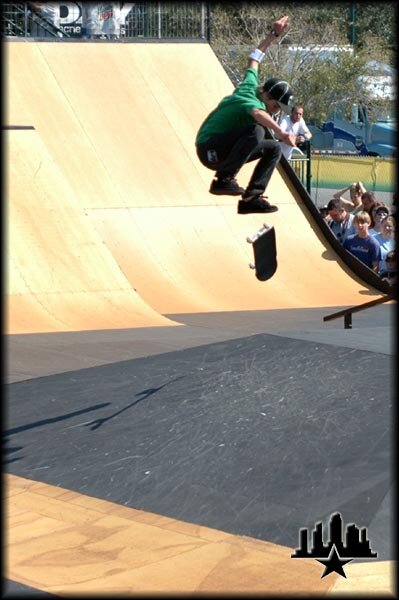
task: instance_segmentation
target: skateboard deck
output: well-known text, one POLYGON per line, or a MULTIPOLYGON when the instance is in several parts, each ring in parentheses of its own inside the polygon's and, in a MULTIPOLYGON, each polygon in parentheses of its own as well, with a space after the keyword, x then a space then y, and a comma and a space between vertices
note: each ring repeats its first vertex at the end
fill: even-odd
POLYGON ((266 281, 272 277, 276 271, 277 267, 277 260, 276 237, 274 227, 267 224, 265 224, 251 237, 247 237, 247 242, 252 244, 254 255, 254 263, 250 263, 250 267, 255 270, 255 274, 258 279, 262 281, 266 281))

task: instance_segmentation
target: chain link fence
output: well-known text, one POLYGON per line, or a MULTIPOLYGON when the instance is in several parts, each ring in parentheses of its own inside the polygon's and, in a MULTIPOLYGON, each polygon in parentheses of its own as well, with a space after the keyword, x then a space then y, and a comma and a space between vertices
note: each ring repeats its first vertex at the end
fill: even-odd
MULTIPOLYGON (((366 189, 375 193, 378 199, 388 206, 392 206, 392 198, 396 188, 396 161, 392 158, 383 157, 324 154, 312 153, 311 144, 308 144, 302 155, 293 155, 288 161, 296 174, 318 208, 325 206, 332 197, 334 193, 345 188, 354 182, 361 181, 366 189)), ((349 192, 345 195, 349 198, 349 192)))
MULTIPOLYGON (((325 206, 335 192, 348 186, 354 182, 361 181, 367 190, 375 192, 377 198, 389 206, 392 206, 392 198, 396 188, 396 160, 392 158, 371 156, 367 157, 349 155, 313 155, 311 157, 311 189, 310 193, 313 201, 319 207, 325 206)), ((349 193, 345 196, 349 198, 349 193)))
POLYGON ((152 2, 135 5, 126 18, 124 36, 130 38, 140 37, 148 39, 159 39, 163 38, 172 39, 180 38, 185 39, 208 39, 208 11, 205 3, 193 2, 189 3, 163 2, 153 3, 152 2))

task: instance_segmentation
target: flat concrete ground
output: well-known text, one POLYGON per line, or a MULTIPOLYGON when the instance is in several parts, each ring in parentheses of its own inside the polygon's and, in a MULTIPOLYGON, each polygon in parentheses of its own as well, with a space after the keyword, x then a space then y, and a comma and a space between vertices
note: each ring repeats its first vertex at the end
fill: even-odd
POLYGON ((342 319, 323 323, 322 318, 330 309, 177 315, 172 318, 188 324, 184 327, 10 336, 8 340, 8 407, 5 426, 6 449, 5 453, 6 471, 18 476, 58 486, 124 505, 194 523, 291 547, 298 545, 298 531, 339 510, 345 522, 365 527, 381 561, 393 559, 392 530, 393 353, 394 305, 381 305, 353 316, 353 328, 345 331, 342 319))

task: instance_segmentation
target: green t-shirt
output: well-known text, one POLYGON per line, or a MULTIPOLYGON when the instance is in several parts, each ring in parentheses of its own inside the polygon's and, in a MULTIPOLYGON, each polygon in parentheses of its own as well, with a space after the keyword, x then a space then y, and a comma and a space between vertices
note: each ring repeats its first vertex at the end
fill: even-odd
POLYGON ((254 120, 250 113, 255 108, 266 110, 265 104, 259 100, 256 94, 257 89, 259 85, 258 70, 253 68, 246 68, 244 79, 231 95, 224 97, 218 105, 208 116, 202 124, 198 132, 195 143, 198 144, 206 142, 212 135, 221 133, 244 126, 253 124, 254 120))

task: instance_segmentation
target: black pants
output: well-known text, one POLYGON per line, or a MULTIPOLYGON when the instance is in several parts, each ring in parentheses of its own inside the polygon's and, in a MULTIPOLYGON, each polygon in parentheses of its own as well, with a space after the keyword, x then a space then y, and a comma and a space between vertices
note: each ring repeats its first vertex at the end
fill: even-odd
POLYGON ((261 125, 256 124, 230 131, 225 133, 212 136, 207 142, 197 145, 197 154, 200 161, 205 167, 215 171, 218 178, 229 177, 235 177, 244 164, 259 159, 247 187, 247 192, 256 193, 263 193, 268 185, 273 172, 281 157, 282 152, 280 142, 273 140, 265 139, 265 130, 261 125))

